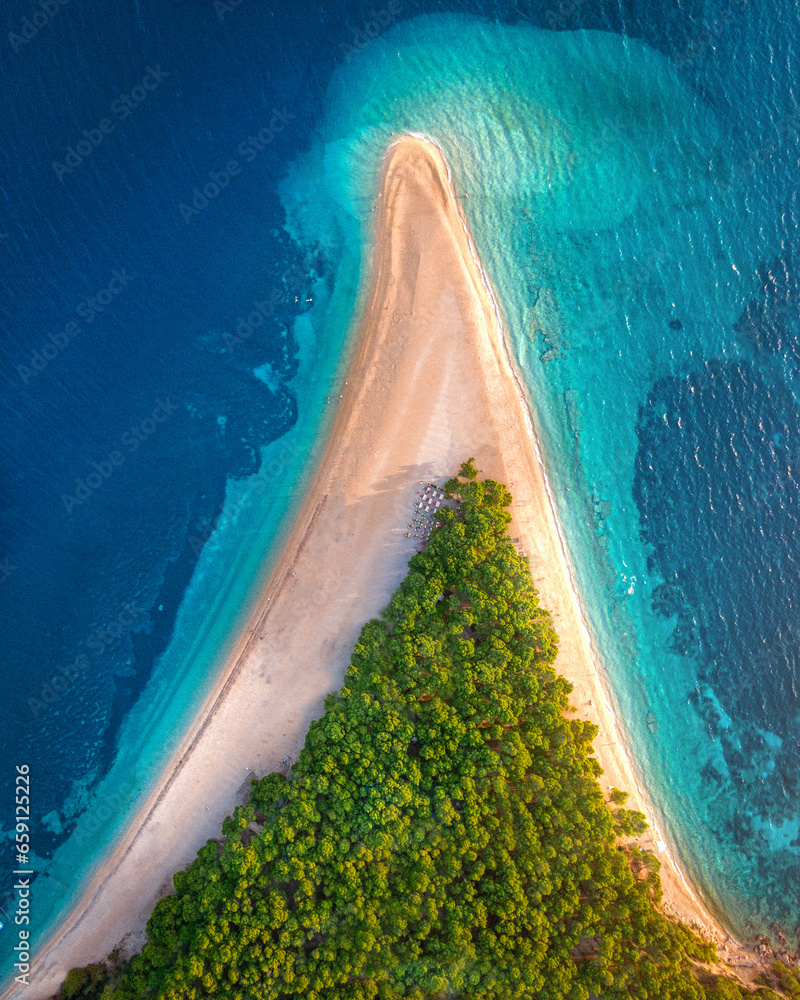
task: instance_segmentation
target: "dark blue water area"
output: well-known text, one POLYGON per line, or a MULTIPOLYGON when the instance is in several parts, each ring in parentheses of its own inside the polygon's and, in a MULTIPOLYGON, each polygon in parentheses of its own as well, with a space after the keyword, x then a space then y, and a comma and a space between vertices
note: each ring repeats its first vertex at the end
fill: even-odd
MULTIPOLYGON (((285 233, 277 188, 289 162, 310 143, 332 68, 394 20, 450 9, 561 30, 597 28, 638 37, 673 57, 701 98, 723 107, 733 92, 714 51, 735 45, 745 2, 726 6, 692 2, 510 2, 266 4, 258 0, 109 4, 70 0, 47 17, 33 0, 9 0, 0 16, 0 86, 3 112, 0 151, 0 415, 0 623, 3 691, 0 712, 0 825, 11 829, 13 764, 30 764, 35 789, 33 842, 43 859, 70 833, 81 802, 75 788, 92 788, 113 760, 120 723, 141 693, 172 633, 175 617, 197 560, 197 544, 221 510, 227 480, 256 471, 261 447, 293 426, 298 404, 291 382, 297 363, 290 325, 327 263, 314 248, 296 246, 285 233), (235 337, 237 321, 278 290, 276 311, 245 337, 235 337), (269 364, 271 387, 253 374, 269 364), (64 823, 41 821, 57 809, 64 823)), ((666 539, 655 554, 674 590, 662 598, 680 609, 681 641, 705 662, 709 683, 717 683, 712 660, 756 654, 753 638, 732 638, 701 612, 720 588, 711 566, 685 580, 674 528, 696 542, 713 523, 732 563, 755 538, 760 517, 795 523, 795 476, 787 456, 800 447, 794 396, 781 382, 780 367, 795 364, 795 334, 769 332, 777 298, 764 275, 753 279, 754 306, 741 318, 741 339, 754 358, 737 364, 709 363, 683 381, 658 385, 642 414, 641 503, 653 525, 663 519, 666 539), (654 413, 662 404, 700 435, 741 419, 742 407, 754 407, 770 431, 767 445, 751 433, 714 488, 732 511, 736 492, 750 499, 732 535, 716 519, 671 521, 652 498, 650 477, 684 496, 702 481, 674 479, 660 457, 662 446, 680 471, 690 468, 689 431, 662 440, 654 413)), ((747 66, 738 90, 753 103, 730 114, 737 142, 769 134, 756 106, 765 87, 761 66, 747 66)), ((799 628, 765 598, 752 613, 756 633, 793 658, 799 628)), ((771 547, 774 605, 796 557, 791 541, 771 547)), ((732 707, 755 725, 784 725, 741 688, 732 707)), ((765 14, 766 31, 791 22, 777 6, 765 14)), ((775 323, 788 332, 796 312, 794 298, 775 323)), ((780 700, 786 681, 773 679, 761 694, 780 700)), ((750 605, 720 594, 732 616, 750 605)), ((784 771, 796 753, 786 742, 784 771)), ((752 157, 754 174, 770 159, 752 157)), ((9 873, 2 869, 0 892, 8 887, 9 873)))
POLYGON ((749 362, 711 361, 685 377, 659 380, 641 414, 635 496, 642 515, 643 534, 653 550, 652 562, 664 580, 652 599, 659 613, 677 619, 672 641, 675 652, 696 657, 726 714, 772 731, 787 740, 783 755, 793 792, 800 774, 796 724, 798 684, 800 680, 800 605, 793 590, 800 561, 800 413, 793 395, 781 384, 768 385, 749 362))
POLYGON ((800 478, 800 414, 793 396, 781 384, 768 386, 750 363, 710 361, 687 377, 659 380, 642 412, 635 498, 642 513, 643 534, 654 552, 653 559, 665 580, 653 598, 661 614, 678 616, 672 644, 678 653, 694 655, 707 664, 706 677, 719 691, 720 702, 728 715, 745 717, 784 736, 793 735, 797 676, 795 651, 800 649, 800 634, 794 638, 799 612, 790 588, 800 553, 800 478), (785 653, 788 669, 778 673, 769 671, 768 653, 785 653), (792 709, 792 715, 783 721, 772 703, 792 709), (727 676, 736 664, 745 673, 742 679, 727 676))
POLYGON ((756 878, 741 891, 792 934, 800 911, 800 836, 776 844, 767 832, 775 827, 793 831, 800 802, 800 731, 797 726, 800 689, 800 604, 797 593, 800 559, 800 282, 795 247, 787 237, 782 256, 759 265, 754 296, 734 325, 741 354, 734 360, 713 357, 688 373, 658 380, 640 410, 634 494, 640 513, 642 535, 652 550, 650 569, 664 579, 653 595, 653 610, 674 622, 672 650, 693 660, 698 684, 686 694, 725 758, 726 774, 710 760, 699 765, 706 800, 713 803, 720 788, 732 783, 736 810, 707 811, 715 837, 743 854, 756 878))
POLYGON ((758 872, 759 882, 746 889, 751 898, 767 898, 773 918, 793 929, 800 906, 800 841, 796 837, 781 849, 774 849, 762 831, 794 822, 800 800, 800 746, 797 722, 800 687, 800 607, 796 587, 800 559, 800 411, 793 393, 779 381, 768 381, 751 362, 711 360, 685 377, 659 380, 641 412, 635 491, 644 537, 652 548, 651 569, 664 579, 653 595, 654 611, 674 620, 673 651, 695 660, 697 686, 686 693, 725 757, 727 775, 710 761, 700 765, 708 799, 728 781, 734 785, 737 810, 710 823, 718 838, 741 850, 758 872))

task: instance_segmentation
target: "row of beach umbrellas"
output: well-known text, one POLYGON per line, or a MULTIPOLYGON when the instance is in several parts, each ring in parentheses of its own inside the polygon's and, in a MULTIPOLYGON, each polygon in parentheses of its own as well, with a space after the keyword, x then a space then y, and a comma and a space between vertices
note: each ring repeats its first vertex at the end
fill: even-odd
POLYGON ((419 485, 424 488, 417 491, 417 496, 421 498, 415 502, 415 513, 408 527, 412 530, 406 533, 406 537, 420 538, 426 542, 431 532, 440 523, 433 518, 446 498, 445 493, 435 484, 421 482, 419 485))

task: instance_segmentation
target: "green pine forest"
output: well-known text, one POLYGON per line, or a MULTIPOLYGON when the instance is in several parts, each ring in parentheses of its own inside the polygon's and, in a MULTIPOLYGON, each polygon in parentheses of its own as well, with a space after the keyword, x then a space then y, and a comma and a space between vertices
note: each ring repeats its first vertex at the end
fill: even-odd
POLYGON ((800 997, 798 973, 778 964, 752 988, 724 975, 713 946, 660 912, 659 861, 634 843, 644 827, 643 815, 623 808, 624 792, 605 803, 592 746, 596 727, 569 714, 570 685, 552 669, 559 644, 548 613, 540 606, 527 564, 508 537, 510 494, 502 484, 479 479, 472 459, 445 488, 452 501, 383 614, 363 627, 341 690, 326 699, 324 716, 313 724, 288 778, 276 772, 254 782, 249 801, 224 822, 221 839, 209 841, 189 867, 174 876, 175 893, 159 901, 147 923, 148 943, 130 962, 95 965, 71 971, 58 995, 109 1000, 252 1000, 372 1000, 497 1000, 619 998, 681 998, 800 997))

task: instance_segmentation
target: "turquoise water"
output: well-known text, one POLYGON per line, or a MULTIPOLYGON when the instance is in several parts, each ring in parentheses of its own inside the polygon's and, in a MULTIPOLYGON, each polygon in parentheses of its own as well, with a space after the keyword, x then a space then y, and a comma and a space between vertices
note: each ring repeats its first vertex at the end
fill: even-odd
MULTIPOLYGON (((693 643, 683 641, 687 619, 720 616, 718 590, 737 594, 742 627, 753 628, 749 605, 775 599, 752 579, 720 570, 703 592, 664 599, 665 568, 670 558, 691 575, 693 560, 721 558, 727 541, 703 533, 703 503, 713 511, 713 490, 698 498, 677 479, 670 494, 658 461, 675 442, 656 440, 660 420, 680 434, 695 399, 708 402, 704 437, 671 457, 689 476, 703 446, 719 436, 723 395, 735 391, 736 373, 751 373, 752 351, 736 323, 755 293, 755 272, 773 237, 751 206, 755 177, 718 118, 683 81, 675 64, 640 42, 596 31, 557 33, 445 15, 407 22, 374 41, 331 79, 326 113, 311 151, 296 162, 282 191, 292 235, 307 246, 321 244, 331 259, 363 260, 381 156, 394 136, 407 131, 424 133, 444 149, 479 251, 503 308, 507 334, 522 373, 593 640, 643 785, 653 801, 658 826, 709 903, 737 933, 749 934, 775 921, 792 931, 797 919, 797 818, 792 756, 781 755, 798 706, 764 703, 761 716, 730 706, 730 685, 741 685, 747 647, 717 653, 709 630, 693 643), (669 552, 656 552, 646 531, 684 503, 686 529, 669 552), (717 392, 704 385, 712 358, 718 360, 717 392), (741 767, 743 747, 756 747, 748 774, 741 767), (687 386, 685 401, 666 397, 687 386)), ((785 646, 759 665, 765 676, 786 662, 785 646)), ((733 412, 748 425, 746 406, 762 404, 749 398, 732 399, 733 412)), ((764 418, 756 420, 758 440, 767 436, 764 418)), ((721 459, 715 467, 726 491, 726 470, 721 459)), ((762 488, 755 475, 744 478, 756 492, 762 488)))

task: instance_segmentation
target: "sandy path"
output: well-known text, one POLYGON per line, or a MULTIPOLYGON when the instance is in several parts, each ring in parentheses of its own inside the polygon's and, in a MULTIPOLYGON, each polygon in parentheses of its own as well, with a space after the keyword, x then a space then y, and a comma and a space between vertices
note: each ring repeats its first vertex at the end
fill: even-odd
MULTIPOLYGON (((127 934, 129 943, 138 942, 155 900, 171 888, 171 874, 186 865, 208 838, 216 835, 250 769, 259 774, 275 769, 285 755, 296 757, 311 720, 322 713, 324 697, 339 686, 362 624, 382 611, 416 547, 406 533, 420 481, 445 482, 471 454, 484 474, 507 483, 514 497, 512 534, 529 557, 532 573, 561 638, 557 668, 576 685, 572 700, 581 716, 592 718, 601 728, 596 744, 607 784, 633 790, 635 785, 596 677, 529 427, 529 418, 499 338, 491 300, 470 253, 457 199, 453 196, 442 159, 431 143, 404 137, 387 158, 372 256, 372 286, 330 437, 304 503, 255 614, 215 692, 209 698, 164 779, 89 888, 79 906, 34 960, 32 984, 3 994, 37 1000, 53 993, 69 968, 105 957, 127 934)), ((665 897, 669 910, 713 933, 714 922, 665 864, 665 897)), ((634 793, 630 805, 642 808, 634 793)))

